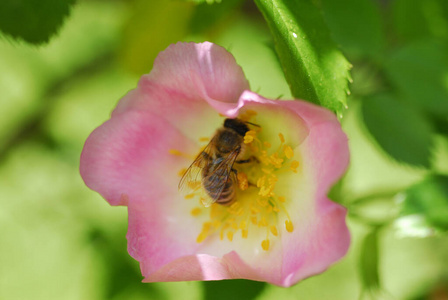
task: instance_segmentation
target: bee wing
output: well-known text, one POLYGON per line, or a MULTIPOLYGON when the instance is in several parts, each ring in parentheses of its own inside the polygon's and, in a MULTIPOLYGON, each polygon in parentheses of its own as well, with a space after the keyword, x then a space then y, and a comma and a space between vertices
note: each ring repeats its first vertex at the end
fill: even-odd
MULTIPOLYGON (((214 191, 214 198, 205 192, 205 196, 201 196, 201 201, 203 205, 207 207, 209 206, 218 200, 225 187, 228 180, 236 180, 235 178, 230 176, 233 174, 232 168, 240 152, 239 147, 234 149, 231 153, 218 164, 212 173, 206 176, 216 179, 208 182, 209 184, 208 189, 214 191)), ((204 187, 201 189, 205 191, 204 187)))
POLYGON ((195 192, 199 191, 202 187, 201 180, 202 182, 202 169, 208 164, 211 157, 211 150, 212 140, 204 149, 195 159, 186 171, 182 177, 179 183, 178 188, 181 193, 185 195, 195 192))

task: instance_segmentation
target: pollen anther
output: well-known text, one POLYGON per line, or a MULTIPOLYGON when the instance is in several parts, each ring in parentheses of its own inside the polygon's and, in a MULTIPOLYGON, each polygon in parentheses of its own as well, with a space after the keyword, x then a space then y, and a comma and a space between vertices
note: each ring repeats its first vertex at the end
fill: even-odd
POLYGON ((196 216, 200 215, 202 211, 201 208, 197 207, 193 208, 191 211, 191 215, 196 216))
POLYGON ((246 174, 242 172, 239 172, 237 176, 238 184, 239 184, 239 188, 244 191, 245 190, 249 187, 249 184, 248 179, 246 174))
POLYGON ((285 156, 289 159, 290 159, 294 156, 294 152, 292 148, 289 146, 285 146, 284 150, 285 156))
POLYGON ((286 220, 285 223, 285 227, 288 232, 293 232, 294 228, 292 222, 290 220, 286 220))
POLYGON ((266 239, 262 241, 261 245, 263 250, 268 251, 270 246, 270 242, 269 239, 266 239))

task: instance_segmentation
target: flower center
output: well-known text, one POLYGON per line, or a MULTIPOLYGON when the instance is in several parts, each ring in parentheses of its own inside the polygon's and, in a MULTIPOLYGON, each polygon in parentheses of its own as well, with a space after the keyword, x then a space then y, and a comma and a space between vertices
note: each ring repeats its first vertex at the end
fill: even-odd
MULTIPOLYGON (((252 111, 247 111, 242 115, 238 117, 241 121, 247 122, 251 128, 244 136, 244 158, 236 161, 233 166, 236 174, 233 180, 234 198, 230 205, 222 205, 214 202, 209 208, 202 205, 194 207, 190 212, 192 216, 203 220, 202 230, 197 237, 197 242, 200 243, 212 236, 219 236, 221 241, 225 239, 232 241, 235 235, 239 233, 244 240, 252 233, 258 237, 255 232, 261 233, 260 244, 263 250, 268 251, 271 247, 271 239, 276 238, 284 232, 290 233, 295 230, 287 209, 288 198, 278 192, 279 175, 286 172, 292 174, 298 172, 299 162, 294 159, 294 150, 289 146, 282 133, 278 133, 277 141, 260 140, 259 134, 264 128, 250 125, 257 121, 252 119, 257 114, 252 111), (270 143, 280 144, 274 148, 270 143)), ((185 196, 186 199, 201 198, 201 193, 197 190, 185 196)))

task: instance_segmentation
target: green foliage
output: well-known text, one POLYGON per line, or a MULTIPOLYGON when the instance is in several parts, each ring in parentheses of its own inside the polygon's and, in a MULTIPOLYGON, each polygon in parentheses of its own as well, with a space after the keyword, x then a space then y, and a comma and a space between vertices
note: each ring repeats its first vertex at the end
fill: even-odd
POLYGON ((395 29, 395 33, 400 41, 410 41, 429 37, 442 38, 448 38, 448 2, 445 0, 427 0, 423 1, 419 0, 396 0, 392 2, 392 12, 393 22, 395 29))
POLYGON ((437 229, 447 231, 448 229, 448 175, 430 175, 423 181, 411 187, 406 191, 401 214, 405 216, 408 215, 420 215, 425 221, 425 223, 437 229))
POLYGON ((28 0, 16 1, 6 0, 0 2, 0 30, 4 33, 16 39, 20 39, 33 44, 40 44, 47 43, 51 36, 55 35, 62 25, 64 20, 69 14, 71 6, 74 4, 75 0, 60 0, 56 1, 50 0, 42 0, 38 1, 28 0))
POLYGON ((255 2, 261 11, 268 24, 275 41, 275 47, 291 90, 294 97, 301 98, 321 105, 339 113, 346 107, 346 99, 348 91, 349 71, 350 65, 331 38, 329 31, 318 8, 309 0, 292 1, 284 0, 256 0, 255 2))
POLYGON ((429 157, 432 143, 431 138, 432 129, 430 123, 416 110, 388 94, 383 94, 366 98, 362 103, 362 113, 365 124, 374 138, 383 149, 396 160, 418 166, 429 167, 429 157))
POLYGON ((364 291, 365 292, 369 291, 370 292, 378 290, 380 286, 380 278, 378 268, 379 260, 378 237, 378 228, 374 227, 364 238, 361 248, 360 261, 359 266, 362 284, 364 291))
POLYGON ((325 19, 331 31, 333 37, 347 54, 353 55, 355 57, 367 56, 374 57, 378 56, 382 52, 384 45, 384 38, 382 28, 382 22, 378 4, 372 0, 342 0, 338 1, 330 0, 321 0, 323 10, 325 19))
POLYGON ((448 61, 448 46, 440 42, 426 40, 419 42, 410 44, 393 52, 385 63, 385 69, 392 83, 406 98, 409 101, 429 113, 443 118, 448 115, 448 83, 447 79, 448 61))

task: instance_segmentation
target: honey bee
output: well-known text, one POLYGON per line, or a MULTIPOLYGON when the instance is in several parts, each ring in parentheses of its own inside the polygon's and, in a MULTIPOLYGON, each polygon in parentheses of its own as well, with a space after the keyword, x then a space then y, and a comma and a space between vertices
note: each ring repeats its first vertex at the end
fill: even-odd
POLYGON ((210 142, 196 158, 187 170, 179 182, 179 190, 186 190, 201 191, 202 195, 201 200, 204 206, 209 206, 215 202, 219 204, 227 206, 233 203, 235 199, 235 186, 237 182, 237 172, 233 167, 235 163, 245 163, 251 161, 251 159, 241 160, 240 158, 244 155, 245 149, 244 138, 245 134, 249 131, 248 124, 256 125, 248 122, 244 122, 239 119, 231 119, 227 118, 224 122, 223 127, 217 130, 210 142))

